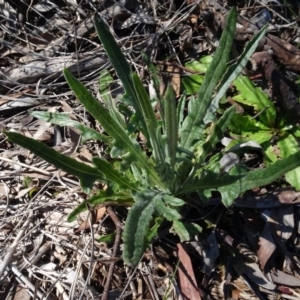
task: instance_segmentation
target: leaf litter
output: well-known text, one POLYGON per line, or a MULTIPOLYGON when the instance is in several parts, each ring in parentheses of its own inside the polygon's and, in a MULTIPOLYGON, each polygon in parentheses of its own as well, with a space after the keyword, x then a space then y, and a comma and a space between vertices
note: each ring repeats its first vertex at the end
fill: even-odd
MULTIPOLYGON (((219 198, 213 197, 201 208, 198 203, 186 213, 186 218, 206 224, 207 238, 194 240, 181 245, 172 234, 163 230, 135 270, 126 269, 119 258, 122 247, 121 232, 128 208, 111 206, 99 208, 95 213, 88 210, 81 221, 67 222, 67 215, 88 196, 81 191, 78 179, 58 170, 26 151, 9 142, 1 135, 0 177, 1 233, 1 252, 0 275, 2 299, 10 299, 16 288, 40 299, 202 299, 271 299, 278 298, 299 299, 299 208, 299 193, 288 187, 283 189, 277 182, 263 189, 257 189, 237 199, 231 209, 224 209, 219 198), (106 243, 97 241, 115 232, 114 239, 106 243), (179 261, 188 272, 180 271, 179 261), (194 296, 187 296, 192 290, 194 296)), ((103 69, 111 70, 103 50, 96 37, 92 17, 95 10, 100 11, 110 26, 134 68, 143 78, 144 66, 139 53, 144 49, 153 60, 162 61, 165 54, 172 58, 164 69, 178 93, 181 87, 177 77, 193 74, 182 67, 183 62, 205 54, 214 54, 230 3, 214 1, 132 1, 111 2, 107 1, 86 2, 78 6, 75 1, 32 1, 30 5, 13 1, 0 2, 1 14, 1 78, 0 122, 1 128, 16 131, 43 141, 48 145, 81 160, 93 155, 104 156, 106 151, 100 143, 86 142, 84 152, 78 138, 71 134, 72 128, 49 126, 30 117, 28 111, 32 109, 44 111, 64 111, 74 120, 102 130, 77 102, 63 80, 62 70, 65 66, 97 95, 99 87, 98 74, 103 69)), ((261 55, 267 55, 269 66, 278 73, 276 90, 266 67, 264 72, 272 94, 282 102, 292 98, 293 102, 277 104, 281 109, 297 110, 299 105, 294 100, 296 94, 285 78, 294 79, 299 72, 299 51, 296 47, 299 42, 299 31, 296 18, 299 4, 289 1, 263 1, 259 3, 238 3, 242 27, 237 31, 235 51, 239 52, 239 46, 251 38, 259 22, 254 17, 265 8, 273 16, 265 44, 273 49, 274 62, 269 54, 257 52, 252 61, 259 65, 261 55), (274 61, 289 71, 275 70, 274 61)), ((106 187, 94 185, 92 192, 106 187)))

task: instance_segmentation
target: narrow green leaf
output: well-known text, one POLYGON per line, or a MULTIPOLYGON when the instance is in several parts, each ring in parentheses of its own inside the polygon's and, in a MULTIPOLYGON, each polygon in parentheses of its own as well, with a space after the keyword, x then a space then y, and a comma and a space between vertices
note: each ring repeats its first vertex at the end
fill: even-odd
POLYGON ((256 34, 246 46, 243 52, 239 57, 236 62, 227 69, 219 85, 218 91, 211 104, 205 117, 204 122, 207 123, 215 119, 214 115, 217 110, 219 106, 219 102, 228 89, 230 85, 237 77, 245 67, 249 59, 257 48, 259 42, 264 36, 267 30, 267 26, 265 26, 256 34))
POLYGON ((94 165, 96 166, 98 170, 102 173, 107 180, 110 181, 117 183, 120 187, 127 189, 133 190, 137 190, 136 185, 135 187, 136 184, 130 182, 127 178, 123 176, 116 170, 114 168, 109 162, 100 158, 94 157, 93 160, 94 165))
POLYGON ((134 203, 132 198, 129 192, 127 191, 112 194, 108 193, 105 189, 105 191, 99 191, 97 195, 95 195, 86 201, 85 201, 77 206, 68 216, 67 221, 71 222, 75 220, 77 215, 87 210, 87 203, 88 203, 92 206, 100 205, 105 203, 108 202, 114 202, 114 205, 126 206, 130 206, 134 203))
POLYGON ((177 109, 177 120, 180 132, 181 132, 181 128, 184 117, 184 112, 186 101, 186 94, 184 91, 180 98, 178 102, 177 109))
MULTIPOLYGON (((123 127, 118 124, 115 120, 108 112, 98 100, 94 98, 82 83, 75 78, 68 69, 64 69, 64 75, 70 87, 73 91, 78 99, 85 107, 88 111, 103 127, 108 134, 112 137, 117 140, 121 140, 123 143, 126 139, 126 145, 129 139, 126 133, 123 127), (125 140, 123 139, 125 135, 125 140)), ((128 144, 132 144, 131 140, 128 144)))
POLYGON ((98 243, 110 243, 114 241, 116 234, 117 233, 112 233, 110 234, 104 235, 99 238, 98 238, 97 242, 98 240, 98 243))
POLYGON ((110 86, 113 81, 113 78, 108 70, 105 69, 100 72, 99 81, 99 91, 104 103, 108 109, 110 108, 114 108, 116 107, 115 102, 112 98, 110 92, 110 86))
POLYGON ((225 186, 218 189, 218 190, 222 195, 222 201, 227 207, 231 205, 237 196, 246 191, 252 189, 256 187, 264 186, 273 182, 286 173, 300 166, 300 152, 290 155, 288 158, 282 159, 272 164, 266 168, 253 171, 245 174, 246 175, 231 185, 225 186))
POLYGON ((31 115, 37 118, 53 124, 56 124, 60 126, 64 126, 73 127, 81 131, 82 137, 82 143, 84 143, 89 140, 95 139, 96 140, 100 140, 107 144, 108 145, 110 145, 112 141, 108 136, 106 136, 91 128, 71 119, 68 114, 58 113, 52 113, 48 112, 34 111, 35 112, 31 112, 31 115))
POLYGON ((188 115, 184 121, 181 133, 181 147, 192 151, 191 147, 195 141, 199 140, 199 129, 200 129, 212 99, 211 98, 216 87, 224 74, 227 67, 227 62, 228 62, 232 44, 234 38, 236 26, 237 14, 236 10, 232 9, 228 15, 227 22, 225 27, 213 60, 210 65, 203 82, 198 93, 197 101, 190 102, 188 111, 188 115))
POLYGON ((98 14, 96 14, 94 19, 97 32, 98 36, 102 43, 112 65, 118 76, 123 84, 125 90, 128 95, 134 99, 136 96, 132 80, 130 76, 131 72, 131 69, 125 57, 110 31, 107 25, 98 14))
POLYGON ((138 101, 138 105, 141 112, 145 120, 149 120, 150 124, 155 127, 155 129, 158 127, 157 124, 158 123, 152 107, 150 99, 140 79, 136 73, 132 73, 132 78, 134 86, 138 101))
POLYGON ((153 223, 154 221, 154 224, 148 231, 146 238, 146 243, 149 244, 151 243, 154 238, 158 236, 158 231, 160 227, 164 220, 164 218, 162 217, 155 217, 153 223))
POLYGON ((150 228, 150 223, 153 219, 153 215, 155 211, 155 207, 158 201, 161 201, 161 194, 155 191, 146 190, 148 191, 139 192, 132 195, 136 202, 132 207, 129 212, 125 225, 123 233, 124 244, 123 257, 124 262, 128 265, 134 267, 137 265, 145 250, 146 246, 146 238, 150 228))
POLYGON ((231 121, 232 116, 233 116, 235 111, 235 107, 232 107, 225 111, 225 112, 217 122, 213 128, 212 132, 210 135, 208 140, 201 146, 201 150, 197 152, 197 163, 199 167, 206 158, 213 150, 214 150, 217 143, 223 138, 223 134, 224 132, 227 128, 231 121))
POLYGON ((126 98, 132 106, 133 106, 138 117, 137 119, 142 125, 141 129, 144 135, 148 138, 145 125, 145 121, 142 117, 142 113, 138 104, 138 98, 136 94, 134 86, 131 75, 132 73, 130 66, 127 61, 119 46, 115 40, 109 29, 107 25, 102 19, 98 13, 96 13, 94 19, 95 24, 98 36, 103 45, 106 52, 110 61, 122 83, 126 92, 127 96, 126 98))
POLYGON ((63 170, 71 175, 77 176, 80 180, 81 185, 84 191, 84 192, 88 193, 92 187, 94 182, 97 180, 105 181, 102 175, 98 170, 87 165, 79 162, 74 159, 67 156, 59 153, 53 149, 48 147, 42 143, 34 140, 34 139, 26 137, 22 135, 17 133, 10 132, 4 131, 5 134, 11 142, 18 144, 23 147, 29 150, 35 154, 58 168, 63 170))
POLYGON ((160 81, 157 75, 157 70, 156 68, 150 60, 148 56, 143 52, 142 55, 143 60, 146 62, 150 76, 153 82, 153 86, 159 103, 160 108, 160 114, 162 119, 164 119, 164 107, 163 100, 162 96, 160 92, 160 81))
POLYGON ((130 138, 127 133, 124 129, 108 112, 89 92, 70 72, 68 69, 64 69, 64 75, 69 85, 75 94, 78 99, 85 107, 88 111, 103 127, 108 135, 115 139, 115 146, 129 153, 124 159, 129 159, 131 164, 133 162, 143 169, 148 174, 151 181, 156 185, 163 188, 163 185, 158 175, 153 168, 149 163, 146 156, 140 148, 138 144, 133 142, 130 138))
POLYGON ((209 189, 217 189, 223 186, 225 187, 233 184, 239 180, 244 176, 244 174, 236 175, 230 175, 226 174, 222 176, 219 175, 210 171, 206 171, 206 174, 200 179, 195 179, 192 183, 184 185, 180 191, 179 195, 183 195, 188 194, 195 191, 209 189))
POLYGON ((167 88, 165 96, 165 125, 167 141, 168 156, 170 157, 170 162, 173 169, 174 169, 176 156, 176 151, 178 144, 178 125, 176 115, 176 97, 175 92, 172 86, 171 85, 167 88))
POLYGON ((153 154, 157 162, 157 163, 161 163, 165 161, 165 156, 164 149, 160 132, 158 129, 158 123, 152 107, 150 99, 139 77, 134 73, 132 76, 135 89, 137 96, 138 101, 138 105, 145 121, 147 127, 147 131, 150 138, 151 145, 153 148, 153 154))
POLYGON ((144 53, 146 52, 142 52, 142 57, 145 62, 147 66, 151 77, 153 81, 154 88, 158 98, 161 94, 160 93, 160 81, 157 75, 157 70, 153 64, 150 60, 150 58, 144 53))

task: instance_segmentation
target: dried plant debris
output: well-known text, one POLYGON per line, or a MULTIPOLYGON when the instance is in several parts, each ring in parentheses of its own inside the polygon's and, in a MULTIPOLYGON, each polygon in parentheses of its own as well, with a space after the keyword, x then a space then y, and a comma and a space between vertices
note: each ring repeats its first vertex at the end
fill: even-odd
MULTIPOLYGON (((200 205, 197 196, 185 213, 186 220, 199 222, 206 233, 186 243, 180 243, 165 224, 135 270, 124 266, 121 256, 123 246, 122 231, 128 210, 126 206, 114 206, 113 202, 94 210, 90 208, 74 222, 67 222, 67 215, 88 197, 81 190, 78 179, 54 168, 28 151, 11 143, 0 132, 0 299, 9 299, 219 299, 300 299, 299 260, 300 195, 291 188, 280 188, 275 184, 237 198, 230 209, 224 208, 218 195, 214 195, 204 204, 200 205)), ((297 87, 290 81, 300 74, 299 44, 300 40, 299 22, 300 6, 298 1, 286 0, 239 1, 205 0, 150 0, 98 0, 94 1, 56 0, 0 0, 0 129, 15 131, 34 138, 80 161, 90 164, 92 156, 106 156, 105 149, 101 143, 90 141, 82 145, 74 121, 87 125, 102 133, 102 129, 73 96, 62 75, 62 69, 67 67, 80 80, 90 88, 100 101, 106 100, 99 93, 99 73, 108 69, 115 87, 118 82, 95 32, 93 18, 97 11, 107 23, 130 63, 145 81, 150 80, 140 51, 145 51, 161 72, 160 76, 174 86, 178 97, 180 93, 180 77, 195 73, 183 64, 197 58, 202 54, 213 54, 218 44, 228 12, 232 6, 238 6, 239 16, 234 46, 231 54, 233 59, 239 56, 247 42, 264 26, 268 25, 268 31, 251 60, 252 67, 243 72, 251 76, 262 73, 272 100, 277 101, 281 109, 294 115, 296 123, 300 114, 297 87), (32 108, 50 113, 65 112, 70 118, 71 126, 52 125, 44 121, 39 121, 29 113, 32 108)), ((118 95, 124 91, 117 87, 114 98, 118 104, 118 95)), ((107 186, 95 185, 91 194, 107 186)))

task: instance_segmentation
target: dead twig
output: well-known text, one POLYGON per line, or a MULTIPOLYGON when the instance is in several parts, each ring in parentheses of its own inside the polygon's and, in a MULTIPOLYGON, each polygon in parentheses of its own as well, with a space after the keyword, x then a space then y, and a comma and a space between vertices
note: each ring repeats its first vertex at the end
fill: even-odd
MULTIPOLYGON (((117 251, 118 253, 121 238, 122 226, 123 228, 122 224, 117 216, 113 210, 111 206, 107 206, 107 211, 109 215, 114 223, 116 227, 116 235, 114 244, 113 248, 112 259, 116 258, 117 256, 117 251)), ((107 277, 107 280, 105 284, 104 290, 102 295, 101 300, 107 300, 112 280, 115 263, 113 259, 111 263, 110 265, 107 277)))
POLYGON ((13 243, 7 253, 0 265, 0 278, 2 277, 5 271, 7 266, 11 261, 13 257, 15 251, 18 245, 20 240, 23 236, 28 228, 29 225, 32 220, 33 216, 33 212, 29 212, 29 215, 24 224, 22 228, 19 232, 13 243))

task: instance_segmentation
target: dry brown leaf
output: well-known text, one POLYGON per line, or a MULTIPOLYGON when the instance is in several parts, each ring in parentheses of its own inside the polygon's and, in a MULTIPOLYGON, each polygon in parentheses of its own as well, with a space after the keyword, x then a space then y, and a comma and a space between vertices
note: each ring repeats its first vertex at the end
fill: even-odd
POLYGON ((5 183, 1 182, 0 183, 0 195, 2 195, 7 196, 9 192, 9 188, 8 187, 5 183))
MULTIPOLYGON (((258 300, 259 298, 254 296, 254 294, 251 288, 243 279, 242 277, 238 277, 231 283, 233 283, 232 290, 232 296, 231 294, 232 299, 237 300, 243 299, 248 300, 258 300)), ((223 297, 222 300, 224 299, 223 297)))
POLYGON ((180 82, 181 84, 180 77, 180 72, 179 68, 171 67, 173 69, 173 73, 171 77, 171 81, 170 83, 172 86, 175 92, 176 97, 179 97, 180 95, 180 82))
POLYGON ((71 144, 76 145, 78 145, 80 141, 81 137, 81 133, 80 130, 79 130, 75 128, 70 127, 69 130, 70 137, 71 141, 71 144))
POLYGON ((189 18, 189 19, 192 25, 193 23, 193 25, 197 24, 199 18, 198 15, 194 14, 191 14, 189 18))
MULTIPOLYGON (((38 139, 45 134, 48 129, 53 125, 51 123, 41 120, 39 120, 38 123, 39 123, 39 127, 35 134, 34 134, 33 138, 38 139)), ((56 112, 56 107, 50 107, 47 112, 53 113, 56 112)))
POLYGON ((258 248, 257 253, 260 263, 261 267, 264 271, 264 269, 268 261, 275 250, 276 246, 275 242, 273 238, 272 232, 270 227, 271 225, 269 221, 270 219, 270 210, 266 209, 262 214, 266 222, 265 226, 259 238, 259 250, 258 248))
POLYGON ((180 286, 182 295, 185 300, 199 300, 202 298, 201 297, 198 290, 197 283, 195 277, 191 260, 188 254, 184 248, 182 244, 177 244, 178 253, 178 257, 180 261, 180 263, 178 269, 178 273, 180 286))
POLYGON ((32 187, 25 188, 20 190, 16 196, 16 199, 22 198, 23 197, 29 193, 31 193, 29 192, 35 188, 34 186, 30 186, 32 187))
POLYGON ((17 107, 25 107, 40 103, 36 99, 32 98, 29 98, 27 94, 31 94, 33 90, 29 89, 24 89, 23 91, 15 93, 13 93, 3 96, 1 94, 0 101, 0 111, 11 109, 17 107))
POLYGON ((252 283, 254 283, 258 286, 270 291, 274 291, 276 287, 272 282, 268 281, 259 267, 256 263, 247 263, 238 258, 234 262, 233 266, 238 275, 242 276, 246 281, 251 280, 252 283))
POLYGON ((186 4, 189 5, 191 5, 195 3, 197 1, 195 0, 186 0, 186 4))
POLYGON ((175 92, 176 97, 179 97, 180 95, 180 70, 178 67, 170 65, 166 65, 164 69, 163 68, 162 78, 160 86, 160 93, 163 95, 165 92, 169 84, 170 85, 171 84, 175 92))
POLYGON ((260 264, 262 269, 264 269, 268 261, 273 253, 276 249, 276 246, 272 236, 268 227, 262 234, 263 236, 262 235, 259 239, 259 249, 257 250, 257 254, 259 258, 260 264))
POLYGON ((15 294, 13 295, 13 299, 16 300, 28 300, 32 299, 30 293, 29 295, 29 290, 28 288, 24 288, 23 285, 20 284, 15 290, 16 290, 15 294))
POLYGON ((276 208, 272 209, 271 214, 273 222, 272 223, 272 229, 274 234, 274 238, 279 244, 280 245, 285 245, 285 244, 292 235, 294 228, 295 224, 294 223, 294 211, 293 206, 289 205, 290 206, 285 206, 280 208, 276 208))
POLYGON ((265 209, 262 214, 265 220, 266 224, 262 232, 260 237, 259 242, 260 247, 257 252, 261 265, 262 269, 265 269, 266 264, 276 248, 276 244, 281 245, 281 247, 285 247, 285 244, 291 236, 294 229, 294 212, 292 206, 285 206, 285 207, 269 209, 265 209))
POLYGON ((219 257, 219 247, 217 242, 216 235, 215 231, 212 231, 207 237, 206 239, 201 240, 198 242, 191 242, 191 244, 203 259, 203 266, 201 270, 201 271, 207 275, 209 275, 215 266, 216 259, 219 257))
POLYGON ((276 272, 271 272, 271 277, 274 282, 279 284, 284 285, 291 286, 300 287, 300 278, 290 275, 279 270, 274 271, 276 272))
POLYGON ((104 215, 106 212, 106 207, 101 207, 101 208, 94 210, 89 211, 86 215, 87 217, 80 225, 78 229, 76 229, 76 232, 85 230, 90 228, 90 225, 92 225, 96 223, 100 220, 101 220, 104 215), (87 218, 88 218, 90 214, 91 218, 91 222, 89 222, 87 218))
POLYGON ((192 36, 193 32, 192 28, 190 24, 179 24, 177 27, 177 32, 178 32, 180 36, 179 37, 180 47, 183 52, 185 49, 189 49, 193 47, 192 42, 192 36))
POLYGON ((80 150, 80 157, 79 155, 80 159, 81 159, 85 162, 92 162, 93 155, 92 154, 89 149, 88 150, 86 146, 83 146, 80 150))

